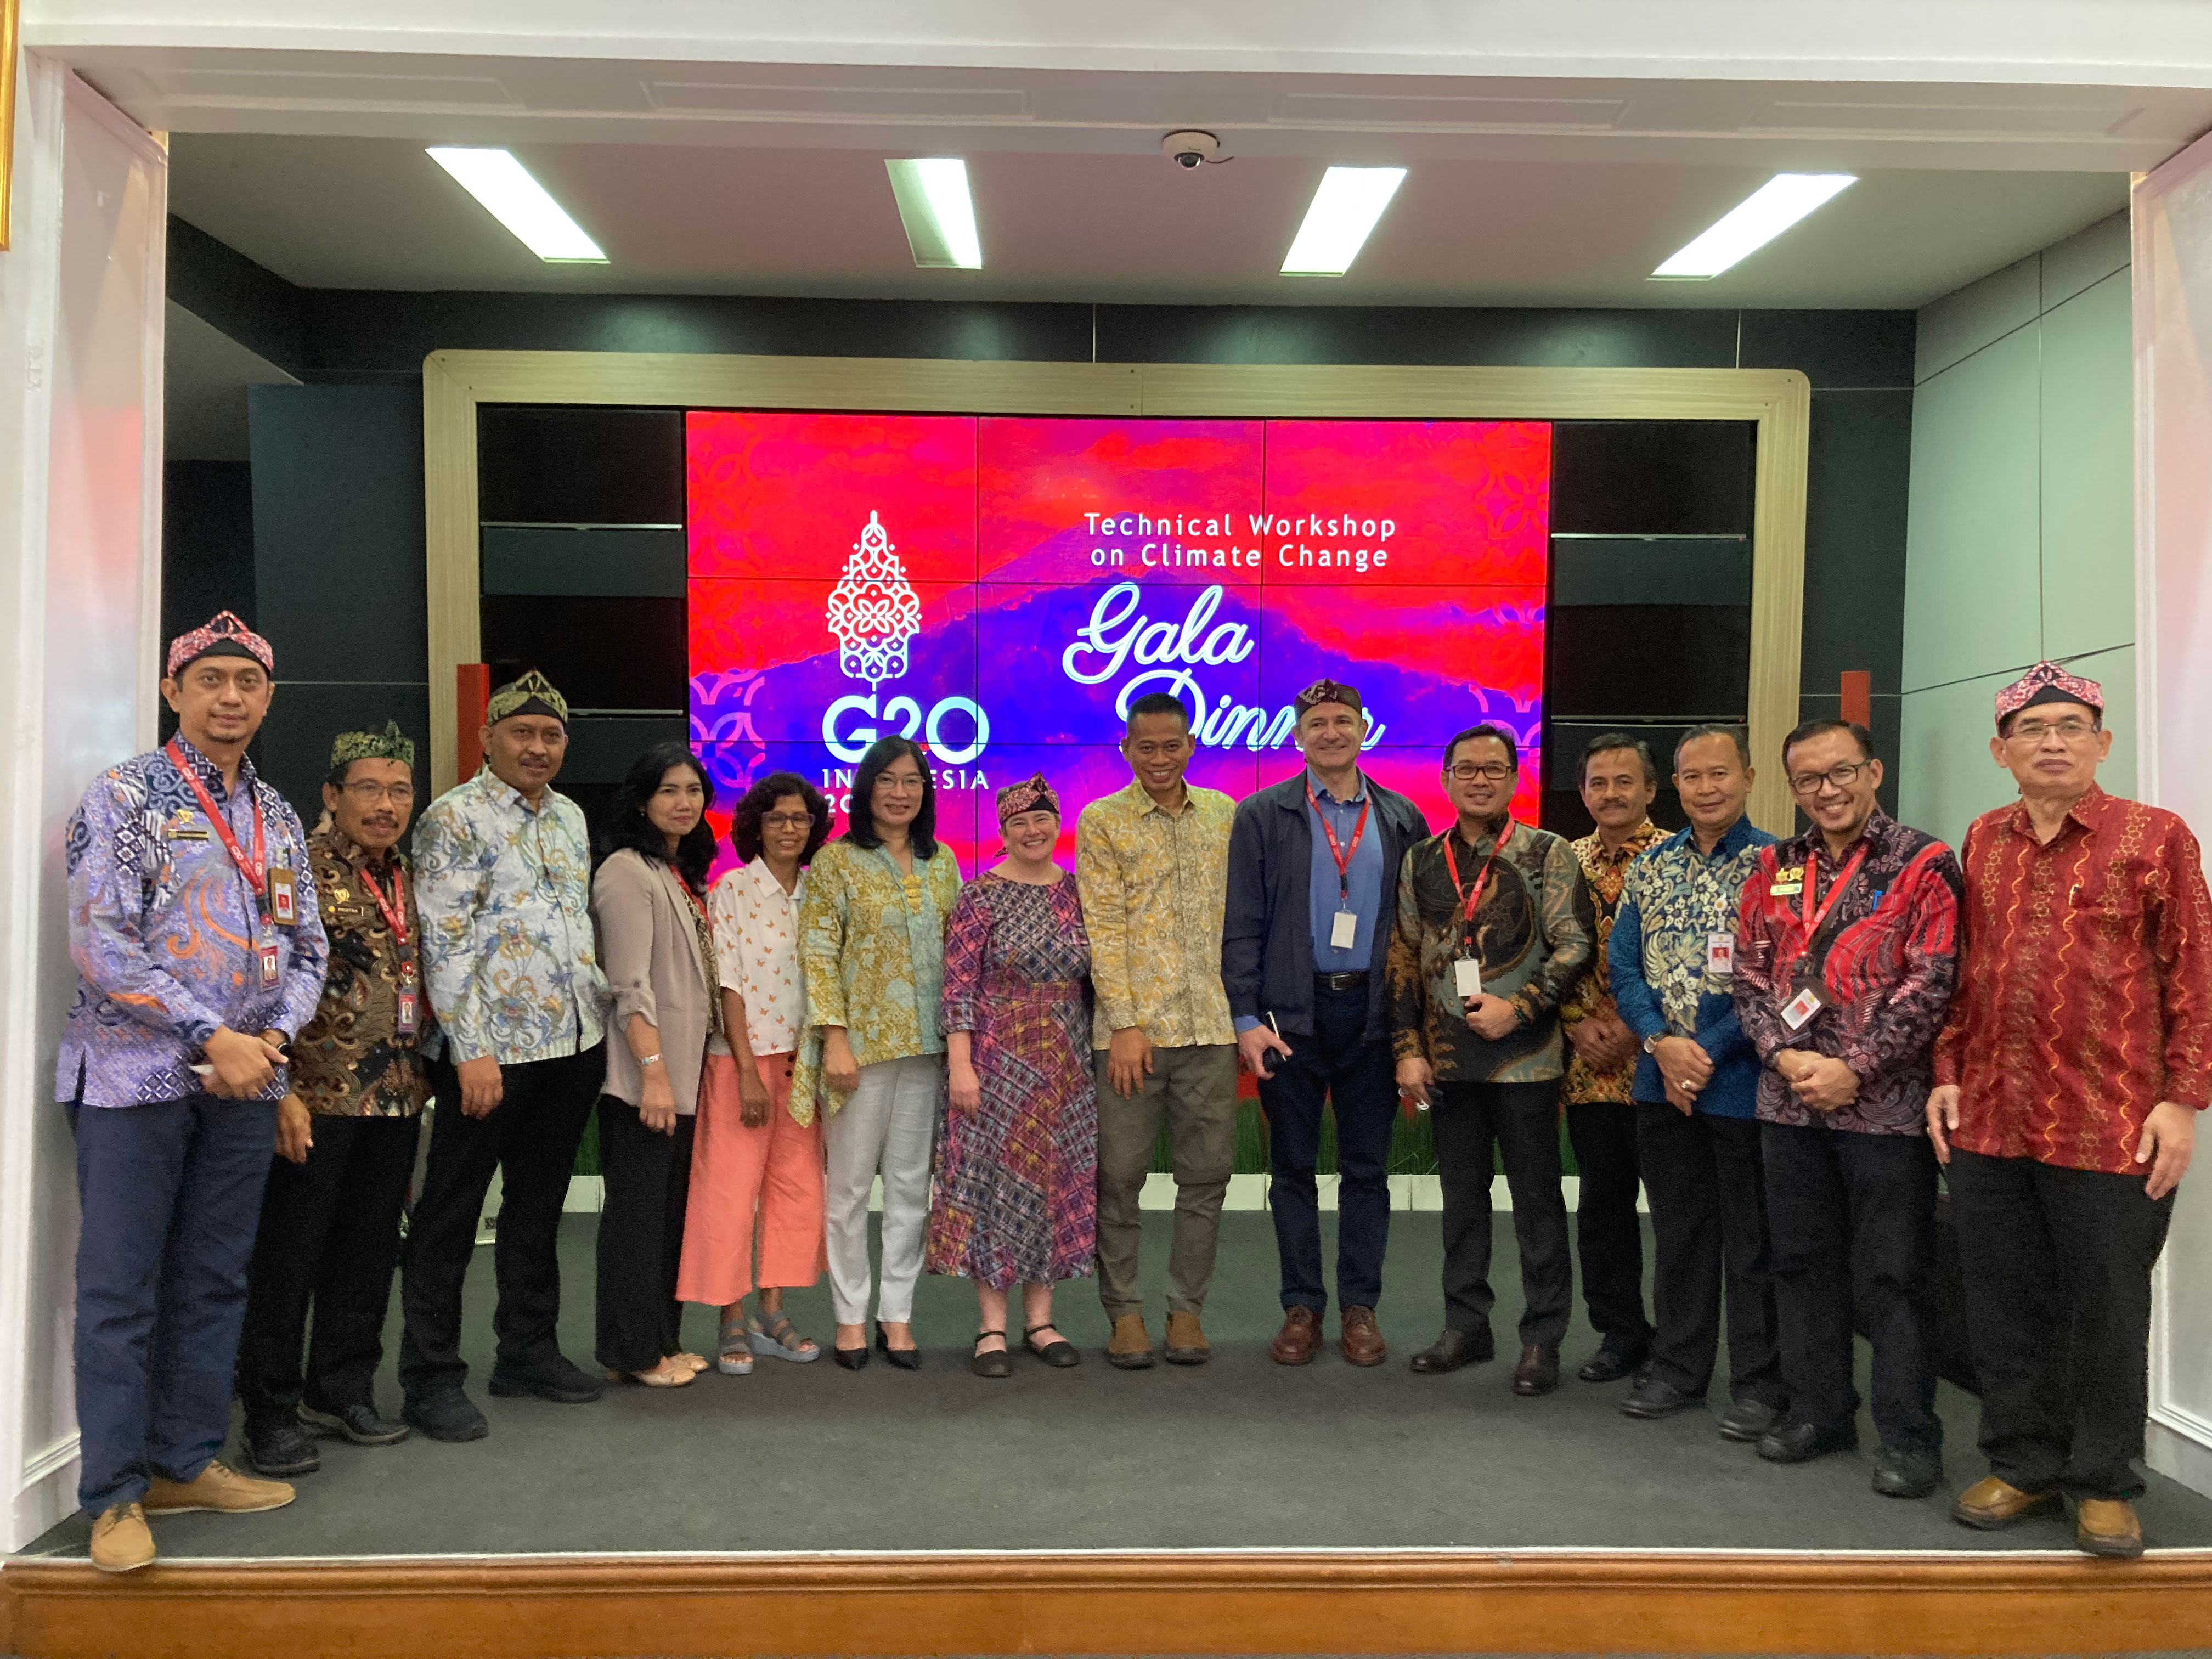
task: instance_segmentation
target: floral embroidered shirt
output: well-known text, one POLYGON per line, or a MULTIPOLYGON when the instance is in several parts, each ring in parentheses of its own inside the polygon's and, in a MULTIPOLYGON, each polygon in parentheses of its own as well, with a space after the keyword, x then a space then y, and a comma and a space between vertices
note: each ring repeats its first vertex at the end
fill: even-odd
POLYGON ((314 831, 308 839, 310 862, 329 945, 329 971, 315 1014, 294 1044, 293 1091, 313 1114, 352 1116, 408 1116, 421 1113, 429 1092, 421 1042, 428 1032, 428 1010, 421 988, 421 927, 411 874, 396 851, 377 860, 334 825, 314 831), (387 903, 397 902, 416 958, 416 1032, 403 1037, 398 1028, 404 950, 364 878, 365 871, 387 903))
POLYGON ((799 960, 799 937, 807 878, 802 871, 792 892, 787 895, 763 859, 757 859, 726 872, 712 888, 708 899, 723 988, 737 994, 744 1004, 747 1042, 755 1055, 795 1053, 805 1022, 804 984, 799 960))
MULTIPOLYGON (((64 831, 70 950, 79 981, 59 1045, 57 1097, 108 1108, 183 1099, 204 1091, 205 1084, 191 1070, 207 1038, 221 1026, 247 1034, 274 1030, 294 1037, 313 1015, 323 984, 327 946, 303 829, 294 810, 242 760, 235 791, 227 791, 216 765, 179 736, 175 746, 249 857, 258 802, 267 864, 295 872, 295 924, 271 928, 279 962, 276 984, 264 986, 258 947, 260 905, 186 780, 165 750, 138 756, 105 772, 91 783, 64 831)), ((279 1100, 289 1085, 282 1067, 261 1099, 279 1100)))
MULTIPOLYGON (((1595 953, 1590 969, 1561 1005, 1561 1024, 1569 1031, 1584 1019, 1617 1013, 1610 990, 1607 948, 1630 865, 1637 856, 1664 839, 1666 834, 1647 818, 1616 848, 1608 848, 1595 831, 1571 843, 1582 870, 1593 904, 1595 953)), ((1566 1045, 1564 1101, 1631 1103, 1635 1066, 1634 1057, 1606 1072, 1591 1066, 1570 1042, 1566 1045)))
POLYGON ((424 928, 425 979, 450 1058, 456 1062, 488 1056, 507 1066, 582 1053, 602 1042, 611 995, 597 959, 589 902, 592 867, 585 817, 574 801, 548 789, 536 810, 487 768, 434 801, 422 814, 415 836, 419 908, 424 928))
POLYGON ((811 1110, 818 1089, 831 1115, 844 1103, 820 1079, 822 1045, 826 1027, 843 1027, 857 1065, 945 1052, 939 1025, 945 931, 962 887, 955 855, 940 842, 929 860, 915 857, 912 875, 902 875, 887 849, 862 848, 845 836, 823 845, 811 865, 800 916, 800 957, 807 1024, 793 1077, 793 1115, 811 1110))
POLYGON ((1220 966, 1229 839, 1237 802, 1223 792, 1188 785, 1181 809, 1170 813, 1133 781, 1125 789, 1088 804, 1079 817, 1075 870, 1091 948, 1096 1005, 1093 1047, 1106 1048, 1115 1029, 1140 1026, 1155 1046, 1226 1045, 1236 1041, 1220 966))

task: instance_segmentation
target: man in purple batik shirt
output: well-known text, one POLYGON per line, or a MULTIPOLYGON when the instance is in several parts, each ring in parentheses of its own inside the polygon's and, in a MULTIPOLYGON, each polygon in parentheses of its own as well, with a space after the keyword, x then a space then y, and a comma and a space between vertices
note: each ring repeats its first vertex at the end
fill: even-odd
POLYGON ((57 1091, 73 1123, 82 1218, 76 1261, 76 1395, 81 1431, 80 1500, 93 1520, 91 1559, 103 1571, 129 1571, 155 1557, 145 1515, 193 1510, 257 1511, 291 1502, 290 1486, 244 1477, 215 1459, 225 1443, 250 1259, 286 1076, 284 1048, 315 1012, 325 973, 326 941, 300 819, 245 758, 273 696, 273 651, 227 611, 170 645, 161 691, 179 718, 179 734, 161 750, 128 760, 93 781, 66 830, 70 950, 80 981, 59 1051, 57 1091))

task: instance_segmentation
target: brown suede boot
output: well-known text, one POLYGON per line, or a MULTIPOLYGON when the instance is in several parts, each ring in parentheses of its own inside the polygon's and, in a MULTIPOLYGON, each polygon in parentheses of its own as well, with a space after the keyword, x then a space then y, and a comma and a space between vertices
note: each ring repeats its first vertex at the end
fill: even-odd
POLYGON ((1127 1314, 1115 1318, 1107 1352, 1109 1364, 1119 1369, 1133 1370, 1151 1368, 1154 1362, 1154 1356, 1147 1331, 1141 1314, 1127 1314))
POLYGON ((1165 1339, 1164 1357, 1169 1364, 1179 1365, 1203 1365, 1210 1358, 1210 1345, 1196 1313, 1176 1310, 1170 1313, 1165 1339))

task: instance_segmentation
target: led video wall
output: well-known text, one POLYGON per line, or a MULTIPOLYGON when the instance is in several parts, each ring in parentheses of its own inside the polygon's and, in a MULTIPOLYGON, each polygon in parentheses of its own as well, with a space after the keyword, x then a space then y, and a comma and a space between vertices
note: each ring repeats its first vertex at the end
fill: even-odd
POLYGON ((761 775, 789 769, 815 782, 843 815, 856 763, 877 735, 904 732, 926 745, 939 789, 939 829, 970 873, 998 854, 993 790, 1041 769, 1062 795, 1070 837, 1081 804, 1129 781, 1117 744, 1128 702, 1152 690, 1181 696, 1203 744, 1191 778, 1240 797, 1297 770, 1291 699, 1323 674, 1356 684, 1372 722, 1364 769, 1444 822, 1439 745, 1456 730, 1486 719, 1516 732, 1527 752, 1516 812, 1535 817, 1541 713, 1552 434, 1545 422, 1037 418, 697 411, 687 416, 690 730, 726 803, 761 775))

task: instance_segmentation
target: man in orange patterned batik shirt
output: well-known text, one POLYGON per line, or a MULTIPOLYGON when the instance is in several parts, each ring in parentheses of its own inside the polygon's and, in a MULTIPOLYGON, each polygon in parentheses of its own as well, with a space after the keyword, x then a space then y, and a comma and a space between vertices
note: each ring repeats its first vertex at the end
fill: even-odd
POLYGON ((1936 1050, 1928 1130, 1948 1174, 1964 1273, 1970 1341, 1983 1395, 1980 1443, 1992 1471, 1954 1505, 1955 1520, 1989 1530, 2072 1500, 2078 1546, 2094 1555, 2136 1557, 2144 1546, 2130 1500, 2145 1489, 2133 1463, 2144 1449, 2151 1271, 2160 1252, 2201 1111, 2212 1094, 2212 911, 2195 838, 2175 814, 2103 793, 2094 774, 2112 747, 2100 686, 2045 661, 1998 694, 1993 755, 2018 781, 2021 799, 1978 818, 1966 835, 1959 987, 1936 1050))

